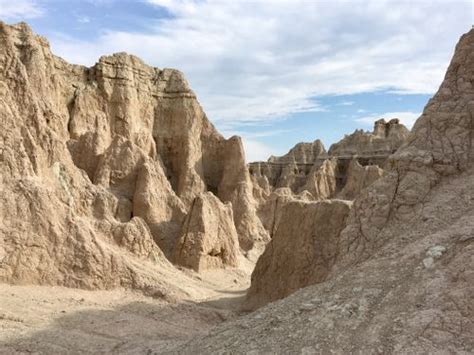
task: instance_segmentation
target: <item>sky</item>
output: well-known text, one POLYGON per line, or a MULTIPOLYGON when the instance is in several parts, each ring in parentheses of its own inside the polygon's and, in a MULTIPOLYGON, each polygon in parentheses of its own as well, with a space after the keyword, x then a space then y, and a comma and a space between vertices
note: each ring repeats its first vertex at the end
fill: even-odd
POLYGON ((248 161, 265 160, 271 155, 282 155, 298 142, 321 139, 327 148, 356 129, 371 130, 375 119, 397 117, 410 128, 441 83, 459 37, 471 29, 474 13, 472 0, 376 0, 372 1, 260 0, 0 0, 0 20, 10 23, 25 21, 38 33, 48 38, 54 53, 73 63, 93 66, 100 56, 124 51, 139 56, 150 65, 160 68, 175 68, 183 71, 209 118, 224 136, 240 135, 243 139, 248 161))

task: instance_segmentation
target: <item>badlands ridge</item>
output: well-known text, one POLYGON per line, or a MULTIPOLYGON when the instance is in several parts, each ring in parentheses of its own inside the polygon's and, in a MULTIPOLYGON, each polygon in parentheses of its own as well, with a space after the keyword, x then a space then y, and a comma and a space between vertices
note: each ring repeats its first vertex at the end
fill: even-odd
POLYGON ((440 89, 429 102, 411 132, 396 119, 375 121, 373 132, 355 131, 326 150, 320 141, 298 144, 284 156, 247 164, 240 137, 223 138, 211 124, 180 71, 149 67, 136 57, 123 53, 103 57, 91 68, 69 64, 51 53, 47 40, 34 34, 26 24, 10 25, 0 23, 0 283, 0 331, 0 352, 13 353, 33 352, 210 353, 396 353, 429 352, 471 353, 474 345, 474 30, 462 36, 440 89))

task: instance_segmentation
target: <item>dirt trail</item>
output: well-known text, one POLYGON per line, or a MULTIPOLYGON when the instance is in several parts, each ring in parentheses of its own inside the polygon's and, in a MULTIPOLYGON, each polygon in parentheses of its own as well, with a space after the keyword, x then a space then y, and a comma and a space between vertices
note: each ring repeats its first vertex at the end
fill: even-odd
POLYGON ((66 353, 70 354, 89 353, 143 353, 171 349, 197 335, 203 334, 210 328, 237 315, 249 284, 249 274, 241 270, 219 270, 193 276, 201 281, 201 287, 195 291, 198 298, 172 303, 144 296, 140 293, 127 290, 97 291, 90 291, 58 287, 36 286, 12 286, 0 283, 0 354, 12 354, 35 353, 47 354, 66 353))

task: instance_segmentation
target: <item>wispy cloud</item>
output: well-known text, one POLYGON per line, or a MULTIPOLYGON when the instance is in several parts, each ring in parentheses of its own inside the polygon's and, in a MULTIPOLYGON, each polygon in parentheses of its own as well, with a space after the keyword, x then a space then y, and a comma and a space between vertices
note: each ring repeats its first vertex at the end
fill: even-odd
POLYGON ((420 117, 421 113, 413 112, 387 112, 379 114, 372 114, 368 116, 360 117, 355 119, 356 122, 369 126, 373 125, 375 121, 381 118, 385 118, 387 120, 394 118, 400 119, 400 122, 404 124, 407 128, 411 129, 418 117, 420 117))
POLYGON ((0 17, 6 20, 10 20, 27 19, 36 18, 44 15, 45 11, 43 7, 35 0, 0 0, 0 17))
POLYGON ((357 1, 271 1, 261 0, 250 3, 242 1, 147 0, 151 5, 166 9, 172 16, 151 23, 148 32, 124 31, 105 31, 94 39, 82 40, 60 36, 50 39, 55 52, 71 61, 92 65, 101 54, 125 51, 141 56, 146 62, 159 67, 174 67, 184 71, 210 118, 216 123, 230 123, 234 125, 255 121, 270 121, 297 112, 319 112, 326 109, 316 100, 321 95, 345 95, 387 89, 405 93, 433 93, 440 83, 458 37, 469 28, 471 2, 467 0, 449 2, 357 1))

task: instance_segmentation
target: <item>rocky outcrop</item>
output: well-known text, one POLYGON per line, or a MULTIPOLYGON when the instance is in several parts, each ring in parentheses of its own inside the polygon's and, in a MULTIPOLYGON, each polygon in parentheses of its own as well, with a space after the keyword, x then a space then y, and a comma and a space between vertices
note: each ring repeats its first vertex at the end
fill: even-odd
POLYGON ((232 203, 235 223, 239 238, 240 247, 246 252, 253 248, 260 249, 268 242, 268 233, 266 232, 256 214, 256 202, 253 196, 252 183, 250 176, 245 163, 245 156, 242 143, 240 137, 233 137, 228 140, 227 148, 220 151, 222 155, 224 163, 222 174, 222 178, 218 186, 218 195, 223 201, 232 203))
POLYGON ((151 231, 155 241, 168 257, 170 256, 180 232, 187 211, 183 202, 176 196, 167 180, 161 164, 149 162, 142 165, 138 170, 133 198, 132 212, 134 216, 141 217, 147 224, 151 231))
POLYGON ((474 350, 474 310, 472 306, 472 297, 474 293, 474 190, 474 86, 474 29, 460 39, 444 80, 435 96, 429 101, 405 143, 387 161, 385 175, 367 188, 355 199, 344 229, 340 235, 335 260, 324 281, 299 291, 280 301, 269 304, 255 313, 218 327, 209 335, 196 339, 174 350, 178 352, 190 351, 212 353, 222 351, 232 352, 303 353, 468 353, 474 350))
MULTIPOLYGON (((299 143, 285 155, 281 157, 270 157, 267 162, 256 162, 248 164, 254 187, 254 194, 259 199, 264 199, 274 188, 289 187, 296 195, 307 190, 317 199, 332 198, 339 194, 346 184, 349 178, 349 167, 352 159, 356 159, 361 166, 377 166, 382 169, 388 157, 400 147, 407 138, 409 131, 404 125, 400 124, 398 119, 392 119, 387 123, 383 118, 375 122, 373 132, 365 132, 361 130, 357 130, 352 134, 345 137, 339 142, 332 145, 327 153, 319 140, 312 143, 299 143)), ((356 196, 352 190, 352 195, 345 193, 341 195, 352 199, 356 196)), ((369 180, 360 183, 365 187, 375 180, 369 180)), ((374 167, 369 169, 371 179, 376 169, 374 167)))
MULTIPOLYGON (((462 38, 442 84, 437 94, 430 100, 406 141, 389 159, 385 176, 380 178, 384 174, 376 167, 363 167, 354 159, 349 166, 347 182, 340 194, 345 197, 357 197, 347 220, 347 226, 340 234, 338 242, 333 245, 335 249, 325 276, 334 277, 357 264, 371 259, 387 243, 407 231, 412 223, 419 219, 436 219, 442 216, 433 216, 433 210, 425 207, 425 202, 430 196, 431 191, 441 180, 469 169, 474 164, 474 128, 472 99, 474 90, 470 82, 474 65, 474 55, 471 54, 474 47, 474 32, 462 38), (363 185, 372 180, 377 180, 366 189, 362 189, 363 185)), ((355 147, 362 146, 362 152, 372 151, 381 152, 381 147, 389 149, 388 142, 378 144, 379 136, 390 137, 401 142, 399 128, 392 132, 391 128, 399 122, 386 123, 378 121, 373 134, 369 137, 357 132, 330 149, 330 153, 338 150, 341 155, 357 152, 355 147), (355 145, 356 141, 365 143, 355 145)), ((277 263, 285 257, 280 254, 274 243, 285 217, 281 217, 271 244, 261 259, 263 264, 265 254, 271 255, 267 264, 275 263, 275 268, 263 267, 260 275, 258 263, 255 270, 249 294, 250 301, 254 297, 259 302, 254 290, 262 286, 262 279, 270 279, 275 275, 279 275, 289 266, 277 263)), ((283 289, 291 289, 287 282, 281 282, 283 289)), ((318 277, 309 266, 305 271, 318 277)), ((328 259, 323 256, 319 256, 320 263, 328 259)), ((287 249, 284 253, 292 255, 287 249)))
MULTIPOLYGON (((377 180, 356 198, 353 208, 349 215, 346 228, 341 232, 337 243, 333 245, 335 250, 326 274, 334 277, 347 268, 369 259, 387 243, 408 229, 411 223, 421 217, 427 220, 437 218, 424 207, 425 201, 436 184, 454 174, 459 174, 473 166, 474 160, 473 137, 474 129, 472 97, 474 89, 469 83, 473 73, 469 68, 474 68, 474 56, 471 51, 474 47, 474 33, 462 38, 445 78, 438 92, 430 101, 403 146, 389 158, 387 171, 384 177, 378 167, 362 167, 354 158, 349 167, 348 180, 340 195, 347 197, 358 195, 366 181, 377 180)), ((271 255, 268 262, 277 265, 274 269, 259 267, 258 263, 255 270, 251 290, 262 287, 262 279, 281 274, 288 264, 278 264, 280 260, 284 259, 274 242, 284 221, 282 216, 271 244, 261 260, 263 264, 265 254, 271 255)), ((378 121, 373 136, 369 140, 360 138, 360 132, 351 138, 347 137, 336 148, 343 152, 352 152, 352 141, 359 140, 367 142, 366 146, 374 147, 377 134, 390 136, 390 131, 385 130, 387 123, 377 129, 378 121)), ((256 291, 252 291, 248 293, 251 300, 256 291)), ((328 258, 319 256, 320 263, 328 258)), ((314 273, 310 266, 305 272, 314 273)), ((292 253, 286 249, 283 254, 292 253)), ((398 138, 398 130, 394 136, 398 138)), ((303 225, 301 220, 297 225, 303 225)))
POLYGON ((272 156, 268 159, 268 162, 275 163, 289 163, 294 162, 304 164, 312 164, 319 158, 323 157, 327 155, 325 148, 322 142, 319 139, 311 143, 299 143, 292 148, 290 150, 288 153, 280 157, 272 156))
POLYGON ((332 201, 309 202, 295 201, 286 203, 283 207, 271 241, 258 261, 252 275, 251 286, 247 295, 249 308, 256 307, 284 297, 301 288, 324 280, 328 274, 337 256, 339 235, 343 228, 351 206, 351 202, 334 200, 332 201))
POLYGON ((343 268, 354 263, 367 259, 382 246, 420 216, 429 219, 437 218, 428 214, 424 207, 425 202, 434 186, 453 175, 462 173, 474 164, 474 107, 472 99, 474 92, 472 84, 474 63, 474 32, 472 31, 462 37, 456 48, 454 56, 448 68, 445 78, 438 91, 426 106, 421 117, 417 120, 405 144, 389 159, 387 175, 375 183, 357 199, 347 227, 342 234, 341 241, 344 252, 338 267, 343 268))
POLYGON ((329 199, 335 195, 337 188, 337 159, 325 159, 321 166, 314 165, 308 175, 305 184, 301 190, 309 192, 314 197, 319 200, 329 199))
POLYGON ((192 204, 191 209, 184 222, 182 231, 174 250, 174 262, 180 265, 199 271, 212 268, 223 268, 227 266, 234 267, 238 266, 238 259, 239 249, 238 238, 233 219, 232 207, 229 203, 224 205, 220 200, 211 193, 207 192, 195 198, 192 204))
POLYGON ((271 156, 267 162, 257 162, 249 164, 249 170, 257 185, 264 190, 279 188, 284 187, 289 187, 295 193, 299 193, 301 189, 306 183, 307 177, 315 164, 317 169, 327 157, 327 153, 321 141, 317 140, 312 143, 299 143, 289 151, 286 155, 279 157, 271 156))
POLYGON ((295 196, 289 188, 280 188, 271 192, 267 198, 260 204, 258 211, 258 216, 262 222, 265 229, 269 231, 270 238, 272 237, 279 220, 281 213, 282 208, 289 202, 299 199, 309 200, 313 200, 312 196, 303 195, 299 196, 297 195, 295 196))
POLYGON ((336 157, 351 157, 356 155, 360 157, 377 161, 377 158, 385 159, 391 154, 395 152, 404 142, 409 134, 409 130, 395 118, 386 122, 383 118, 374 123, 374 129, 371 133, 360 130, 356 130, 353 134, 345 136, 341 141, 332 145, 329 150, 329 155, 336 157))
POLYGON ((338 195, 339 198, 347 200, 354 200, 359 194, 362 190, 366 188, 372 184, 377 180, 383 176, 383 169, 376 165, 372 165, 362 166, 356 159, 352 159, 347 170, 346 179, 344 186, 338 195))
POLYGON ((178 272, 166 259, 171 257, 184 222, 194 200, 210 190, 224 202, 231 202, 234 210, 234 220, 244 249, 252 248, 254 242, 264 240, 266 235, 256 215, 250 182, 239 138, 224 139, 209 122, 183 75, 178 70, 151 68, 134 56, 122 53, 101 57, 96 65, 90 68, 69 64, 52 54, 47 40, 34 34, 26 24, 10 26, 0 23, 0 192, 0 280, 4 282, 48 284, 90 288, 107 288, 119 286, 149 289, 151 285, 165 290, 164 274, 178 272))
POLYGON ((270 157, 267 162, 256 162, 248 164, 253 190, 253 195, 257 203, 257 213, 267 231, 272 234, 273 223, 275 219, 268 216, 275 216, 275 201, 286 202, 280 199, 271 198, 273 190, 284 188, 288 188, 294 197, 304 194, 314 200, 322 200, 336 198, 351 200, 355 199, 360 192, 369 186, 382 176, 384 167, 388 158, 406 139, 409 132, 407 128, 399 123, 399 119, 393 119, 388 122, 382 119, 375 122, 373 132, 365 132, 357 129, 353 134, 346 136, 339 142, 332 145, 328 154, 319 140, 312 143, 299 143, 285 155, 281 157, 270 157))

